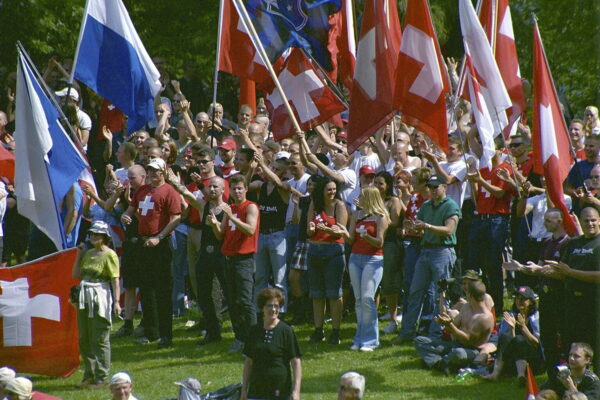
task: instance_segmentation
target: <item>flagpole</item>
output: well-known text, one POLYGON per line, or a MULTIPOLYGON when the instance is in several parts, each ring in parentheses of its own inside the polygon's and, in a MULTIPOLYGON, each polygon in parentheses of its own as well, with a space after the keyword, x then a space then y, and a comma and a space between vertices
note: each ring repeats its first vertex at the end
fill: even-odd
POLYGON ((297 132, 301 132, 302 130, 291 107, 283 89, 280 83, 259 37, 251 21, 244 4, 241 0, 233 0, 238 6, 239 11, 241 11, 240 15, 249 32, 253 42, 269 72, 274 82, 288 113, 296 131, 297 132))
MULTIPOLYGON (((217 44, 216 53, 215 70, 213 80, 213 87, 212 110, 212 114, 211 118, 212 124, 213 130, 215 126, 216 112, 217 97, 218 87, 218 76, 220 65, 221 42, 222 38, 222 28, 224 15, 224 1, 228 0, 220 0, 219 6, 218 29, 217 44)), ((211 135, 211 148, 214 144, 214 135, 211 135)))
MULTIPOLYGON (((76 65, 78 60, 83 33, 86 25, 87 18, 90 0, 87 0, 86 3, 83 14, 83 18, 79 34, 76 50, 71 69, 71 71, 68 83, 70 89, 73 83, 74 79, 74 74, 76 65)), ((67 97, 70 95, 67 93, 67 97)))

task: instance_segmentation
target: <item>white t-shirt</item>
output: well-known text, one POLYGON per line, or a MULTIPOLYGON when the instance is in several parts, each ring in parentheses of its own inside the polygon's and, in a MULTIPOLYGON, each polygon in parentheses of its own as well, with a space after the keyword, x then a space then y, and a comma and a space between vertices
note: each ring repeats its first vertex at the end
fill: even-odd
MULTIPOLYGON (((298 179, 292 178, 286 181, 290 186, 301 193, 306 194, 307 188, 307 182, 310 177, 309 173, 305 173, 298 179)), ((294 204, 292 200, 292 195, 290 192, 290 196, 288 206, 286 213, 286 224, 290 223, 293 215, 294 209, 294 204)))
MULTIPOLYGON (((394 158, 391 155, 386 165, 386 171, 390 173, 393 177, 395 172, 394 170, 395 162, 394 158)), ((413 160, 418 159, 418 157, 414 157, 409 155, 407 155, 408 166, 406 166, 402 169, 409 172, 411 172, 416 169, 416 167, 412 165, 413 160)))
POLYGON ((361 156, 357 150, 354 154, 354 159, 350 166, 358 176, 359 171, 362 166, 367 165, 371 166, 376 172, 382 171, 383 170, 381 162, 377 154, 376 153, 366 156, 361 156))
POLYGON ((447 186, 446 195, 456 202, 460 209, 464 200, 466 191, 468 186, 466 181, 467 171, 467 166, 463 158, 461 158, 453 162, 441 162, 440 166, 445 173, 455 177, 457 181, 447 186))
POLYGON ((128 181, 128 169, 126 168, 120 168, 116 170, 115 171, 115 175, 116 177, 122 185, 125 185, 128 181))
POLYGON ((357 185, 357 175, 355 171, 349 167, 345 167, 335 171, 343 176, 345 182, 341 186, 339 192, 341 200, 346 204, 350 195, 357 185))
POLYGON ((3 233, 2 224, 5 214, 7 205, 7 200, 8 192, 4 183, 0 181, 0 197, 2 197, 0 200, 0 237, 3 237, 3 233))
POLYGON ((78 108, 76 113, 79 121, 79 125, 80 129, 85 130, 91 131, 92 126, 92 122, 91 119, 87 113, 78 108))
MULTIPOLYGON (((548 209, 546 193, 543 193, 529 198, 528 197, 526 205, 533 205, 532 214, 532 220, 530 237, 537 240, 544 239, 553 235, 547 231, 544 225, 544 214, 548 209)), ((564 195, 565 204, 569 210, 572 208, 572 201, 570 196, 564 195)))

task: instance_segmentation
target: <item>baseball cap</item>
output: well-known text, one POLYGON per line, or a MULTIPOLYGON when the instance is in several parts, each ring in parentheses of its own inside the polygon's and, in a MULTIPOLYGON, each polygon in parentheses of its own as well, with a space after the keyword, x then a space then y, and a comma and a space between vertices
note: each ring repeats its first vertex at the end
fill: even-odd
POLYGON ((274 159, 277 160, 286 159, 286 160, 290 158, 291 154, 289 152, 285 151, 280 151, 276 153, 274 159))
POLYGON ((127 373, 123 372, 119 372, 115 374, 114 374, 111 379, 109 384, 110 386, 124 384, 128 383, 132 383, 131 378, 127 373))
POLYGON ((537 298, 537 296, 535 293, 530 287, 526 286, 522 286, 517 289, 516 294, 518 296, 520 296, 526 299, 534 300, 534 302, 537 298))
POLYGON ((363 165, 359 170, 359 175, 373 175, 375 174, 375 170, 369 165, 363 165))
POLYGON ((89 229, 88 231, 93 233, 102 234, 107 235, 105 236, 110 236, 109 227, 107 223, 103 221, 94 221, 92 225, 89 229))
POLYGON ((444 176, 439 174, 436 174, 431 176, 427 182, 426 186, 430 186, 436 188, 440 185, 443 184, 447 184, 447 180, 444 176))
POLYGON ((79 101, 79 94, 77 90, 71 86, 70 91, 68 87, 65 87, 64 89, 55 92, 55 95, 59 97, 66 97, 68 92, 70 97, 75 101, 79 101))
POLYGON ((8 382, 5 388, 6 391, 17 395, 21 397, 31 398, 32 392, 32 383, 29 379, 22 377, 17 377, 8 382))
POLYGON ((227 139, 222 140, 218 147, 220 149, 231 150, 235 150, 237 147, 235 140, 229 138, 225 138, 227 139))
POLYGON ((336 134, 336 138, 347 139, 347 132, 343 130, 340 131, 336 134))
POLYGON ((195 393, 196 394, 200 394, 201 388, 201 383, 197 379, 190 377, 181 381, 173 382, 177 385, 184 387, 189 390, 195 393))
POLYGON ((474 270, 467 270, 462 277, 462 279, 475 280, 473 281, 481 280, 481 276, 474 270))
POLYGON ((157 158, 153 159, 148 163, 146 167, 158 170, 162 170, 166 168, 166 164, 164 160, 160 158, 157 158))

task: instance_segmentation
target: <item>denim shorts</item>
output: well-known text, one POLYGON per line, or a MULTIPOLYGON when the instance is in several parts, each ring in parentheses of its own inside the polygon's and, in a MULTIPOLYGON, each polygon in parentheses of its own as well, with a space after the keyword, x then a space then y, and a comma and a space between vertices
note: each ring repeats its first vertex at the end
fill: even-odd
POLYGON ((335 243, 314 244, 310 242, 308 250, 308 271, 310 290, 310 294, 312 298, 323 298, 336 299, 342 296, 342 280, 345 267, 345 261, 344 248, 343 244, 335 243))

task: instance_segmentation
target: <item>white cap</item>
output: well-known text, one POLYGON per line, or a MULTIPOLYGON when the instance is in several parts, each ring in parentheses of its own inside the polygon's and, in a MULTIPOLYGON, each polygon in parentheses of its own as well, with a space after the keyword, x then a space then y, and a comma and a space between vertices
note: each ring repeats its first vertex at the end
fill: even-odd
POLYGON ((158 170, 163 170, 166 168, 166 164, 164 160, 161 158, 154 158, 145 166, 148 168, 152 168, 158 170))
POLYGON ((111 379, 109 384, 110 386, 123 384, 127 384, 127 383, 131 384, 132 382, 130 377, 127 373, 123 372, 119 372, 115 374, 114 374, 111 379))
POLYGON ((285 159, 289 159, 291 155, 289 152, 285 151, 280 151, 276 153, 274 159, 276 160, 285 159))
POLYGON ((32 383, 29 379, 22 377, 17 377, 6 384, 5 391, 15 394, 21 398, 31 398, 32 394, 32 383))
POLYGON ((75 88, 71 87, 70 89, 67 87, 59 91, 55 92, 56 96, 61 97, 67 96, 67 93, 69 93, 69 97, 71 97, 74 101, 78 102, 79 100, 79 94, 77 90, 75 88))

